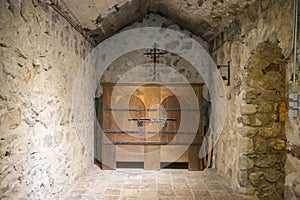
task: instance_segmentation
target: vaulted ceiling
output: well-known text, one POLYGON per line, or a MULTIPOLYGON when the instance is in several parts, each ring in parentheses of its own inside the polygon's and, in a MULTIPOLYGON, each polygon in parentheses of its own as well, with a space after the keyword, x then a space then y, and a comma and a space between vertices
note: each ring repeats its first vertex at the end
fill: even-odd
POLYGON ((123 27, 143 18, 148 12, 160 13, 169 18, 179 25, 208 41, 222 28, 230 24, 235 17, 246 9, 251 4, 256 0, 83 0, 50 0, 51 4, 62 14, 69 19, 71 23, 79 29, 83 30, 86 35, 91 38, 96 43, 102 42, 102 40, 111 36, 123 27))

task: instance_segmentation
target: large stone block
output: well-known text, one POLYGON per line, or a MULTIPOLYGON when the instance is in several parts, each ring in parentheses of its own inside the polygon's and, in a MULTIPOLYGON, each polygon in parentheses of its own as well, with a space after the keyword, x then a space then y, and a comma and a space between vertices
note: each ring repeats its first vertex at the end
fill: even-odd
POLYGON ((262 113, 273 113, 277 110, 275 109, 276 105, 274 101, 263 101, 265 102, 261 102, 258 107, 257 110, 257 112, 262 113))
POLYGON ((263 174, 263 172, 259 171, 257 172, 253 172, 249 174, 249 180, 252 186, 253 185, 254 187, 258 187, 265 182, 263 174))
POLYGON ((276 140, 271 142, 271 144, 270 144, 273 149, 279 151, 281 151, 286 149, 286 141, 282 139, 278 139, 276 140))
POLYGON ((279 123, 273 123, 268 126, 264 128, 261 128, 259 132, 259 135, 265 138, 271 138, 279 136, 281 133, 282 135, 282 125, 279 123))
POLYGON ((253 104, 247 104, 241 107, 241 114, 255 114, 257 111, 257 105, 253 104))
POLYGON ((273 183, 273 182, 277 182, 279 179, 280 178, 284 176, 284 175, 281 171, 274 169, 271 168, 264 171, 264 176, 267 181, 273 183))
POLYGON ((244 126, 237 131, 244 137, 249 137, 251 138, 257 135, 259 131, 259 128, 257 127, 244 126))
POLYGON ((277 161, 277 159, 276 155, 270 155, 266 154, 268 155, 262 155, 255 160, 255 166, 262 168, 268 168, 274 166, 277 161))
POLYGON ((244 100, 249 99, 255 99, 261 92, 261 91, 255 88, 246 88, 248 89, 241 94, 243 94, 243 98, 244 100))
POLYGON ((254 115, 254 120, 252 122, 252 126, 256 126, 254 127, 261 126, 265 126, 269 124, 271 120, 270 116, 267 114, 262 113, 258 113, 254 115))
POLYGON ((283 77, 281 73, 280 72, 276 72, 272 71, 273 72, 269 72, 265 74, 264 79, 265 84, 263 86, 265 89, 270 90, 276 90, 280 88, 281 81, 283 80, 283 77))
POLYGON ((254 140, 255 152, 258 153, 266 153, 267 151, 267 146, 266 139, 265 139, 261 137, 256 137, 254 140))
POLYGON ((239 120, 242 124, 246 126, 250 126, 252 124, 251 121, 251 117, 253 116, 245 115, 241 117, 240 116, 239 120))
POLYGON ((260 185, 258 189, 259 191, 258 195, 259 199, 266 200, 275 199, 273 200, 277 199, 275 200, 281 200, 282 198, 282 197, 278 192, 275 185, 273 184, 262 184, 264 185, 260 185))
POLYGON ((244 124, 242 125, 254 127, 259 127, 264 126, 270 123, 271 119, 269 115, 260 113, 258 113, 254 115, 244 115, 241 117, 239 119, 240 122, 244 124))
POLYGON ((262 95, 263 99, 266 101, 277 101, 279 98, 279 93, 278 95, 276 90, 265 90, 262 95))

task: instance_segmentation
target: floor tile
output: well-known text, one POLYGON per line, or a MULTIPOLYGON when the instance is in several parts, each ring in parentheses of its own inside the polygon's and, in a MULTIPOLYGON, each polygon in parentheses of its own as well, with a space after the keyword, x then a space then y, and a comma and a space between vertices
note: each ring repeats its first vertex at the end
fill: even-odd
POLYGON ((189 183, 191 189, 203 190, 207 190, 208 189, 206 185, 203 183, 189 183))
POLYGON ((151 184, 147 183, 144 183, 140 185, 140 189, 156 189, 157 188, 156 184, 152 183, 153 184, 149 183, 151 184))
POLYGON ((189 190, 190 189, 190 185, 189 185, 185 183, 175 182, 174 185, 174 190, 189 190))
POLYGON ((174 190, 175 196, 183 196, 188 197, 188 196, 192 197, 193 195, 190 189, 178 189, 176 190, 177 189, 174 190))
POLYGON ((121 190, 117 189, 106 189, 104 193, 105 196, 120 196, 121 192, 121 190))
POLYGON ((182 169, 163 169, 159 171, 154 171, 138 169, 130 169, 102 170, 95 166, 91 166, 74 184, 70 189, 66 196, 65 200, 138 200, 153 200, 157 199, 168 200, 186 200, 190 199, 199 200, 251 200, 255 198, 242 195, 235 191, 231 185, 222 177, 217 174, 216 170, 211 169, 207 169, 203 171, 190 171, 182 169))
POLYGON ((213 197, 209 196, 195 196, 194 199, 197 200, 215 200, 213 197))
POLYGON ((176 200, 194 200, 194 197, 190 196, 191 197, 185 196, 177 196, 173 199, 176 200))
POLYGON ((192 189, 192 191, 195 197, 196 196, 211 196, 209 192, 207 191, 209 190, 204 190, 192 189))
POLYGON ((144 189, 139 191, 139 196, 144 197, 152 197, 152 199, 158 196, 158 191, 155 189, 151 190, 153 189, 144 189))
POLYGON ((122 196, 121 195, 120 200, 137 200, 140 198, 137 196, 122 196))
POLYGON ((121 194, 123 196, 138 196, 139 194, 139 190, 137 189, 124 189, 121 194))
POLYGON ((137 189, 141 188, 141 184, 137 184, 131 183, 133 184, 128 183, 123 185, 123 189, 137 189))
POLYGON ((224 190, 210 190, 209 192, 213 198, 215 198, 217 200, 231 200, 231 196, 224 190))

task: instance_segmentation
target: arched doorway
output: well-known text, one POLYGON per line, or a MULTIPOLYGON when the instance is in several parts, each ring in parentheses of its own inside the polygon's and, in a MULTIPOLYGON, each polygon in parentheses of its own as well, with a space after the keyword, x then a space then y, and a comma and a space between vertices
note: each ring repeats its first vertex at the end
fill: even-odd
MULTIPOLYGON (((144 53, 152 49, 140 49, 127 53, 114 61, 103 74, 98 85, 96 96, 101 98, 103 88, 101 84, 107 82, 116 84, 119 82, 128 84, 128 82, 141 84, 141 86, 147 84, 152 78, 153 63, 147 63, 150 61, 144 55, 144 53)), ((170 142, 173 137, 174 138, 181 121, 186 127, 181 130, 188 130, 190 119, 203 118, 202 116, 188 116, 191 115, 195 115, 196 112, 186 110, 182 112, 177 98, 179 98, 182 105, 180 106, 184 109, 193 108, 192 103, 187 94, 177 94, 177 96, 171 91, 165 87, 166 94, 174 94, 170 96, 162 96, 160 102, 156 102, 155 105, 147 105, 150 107, 159 105, 165 109, 171 109, 168 111, 160 112, 161 117, 165 115, 164 117, 171 118, 175 114, 177 119, 175 124, 171 121, 165 123, 168 124, 165 129, 166 134, 159 136, 162 142, 163 138, 170 140, 164 142, 170 142), (173 133, 167 133, 171 127, 173 133), (189 100, 192 105, 187 105, 189 100), (173 111, 171 111, 175 108, 179 109, 173 111)), ((180 56, 167 52, 165 57, 157 67, 157 74, 166 82, 159 81, 151 83, 164 85, 165 84, 179 83, 186 84, 189 82, 203 84, 204 80, 198 73, 196 69, 187 61, 180 56), (172 65, 167 67, 166 64, 172 65)), ((178 159, 181 155, 175 153, 171 156, 170 150, 161 152, 162 159, 161 166, 155 166, 159 168, 164 167, 177 160, 180 163, 183 163, 179 166, 188 168, 188 158, 178 159)), ((95 158, 96 163, 101 163, 102 159, 102 148, 98 147, 102 140, 101 129, 97 129, 95 137, 95 158)), ((193 159, 199 162, 195 168, 190 165, 189 169, 202 169, 203 165, 202 160, 200 161, 197 155, 199 151, 196 147, 193 159)), ((96 110, 99 108, 97 112, 98 123, 101 123, 102 113, 100 111, 106 108, 100 108, 102 104, 97 97, 96 110)), ((136 88, 136 91, 132 91, 132 96, 140 96, 139 88, 136 88)), ((197 131, 202 135, 204 134, 202 124, 197 131)), ((143 117, 152 117, 155 112, 147 112, 147 116, 143 117)), ((120 118, 122 112, 119 112, 115 117, 120 118)), ((123 108, 129 108, 131 105, 124 105, 123 108)), ((193 91, 201 95, 202 90, 200 91, 193 91)), ((199 97, 200 104, 202 105, 202 97, 199 97)), ((122 130, 128 131, 129 128, 124 127, 122 130)), ((185 151, 183 146, 180 151, 185 151)), ((133 106, 136 110, 139 106, 133 106)), ((138 164, 135 166, 143 166, 142 164, 138 164)), ((202 114, 202 108, 200 108, 201 112, 198 114, 202 114)), ((185 131, 190 133, 193 131, 185 131)), ((184 156, 188 156, 187 152, 184 156)), ((118 108, 118 105, 113 106, 118 108)), ((101 128, 105 131, 106 128, 101 128)), ((197 123, 201 124, 202 121, 197 123)))

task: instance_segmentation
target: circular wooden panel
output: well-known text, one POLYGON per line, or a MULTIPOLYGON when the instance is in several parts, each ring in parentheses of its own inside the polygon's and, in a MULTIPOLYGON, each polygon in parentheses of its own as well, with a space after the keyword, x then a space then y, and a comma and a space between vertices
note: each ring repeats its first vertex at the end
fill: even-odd
POLYGON ((179 128, 181 119, 180 104, 175 94, 164 99, 161 103, 161 105, 163 108, 163 110, 159 111, 163 113, 161 114, 167 118, 175 118, 175 121, 167 121, 167 122, 166 126, 162 129, 161 134, 161 140, 165 142, 169 142, 174 139, 179 128))
MULTIPOLYGON (((119 100, 114 106, 114 108, 118 109, 118 111, 113 111, 113 115, 115 123, 114 129, 118 130, 127 131, 143 131, 142 128, 144 127, 138 127, 138 124, 136 120, 131 120, 131 121, 128 119, 137 118, 141 118, 145 117, 145 108, 144 104, 140 98, 133 95, 131 96, 128 95, 121 98, 119 100), (125 109, 134 109, 136 110, 134 111, 129 111, 125 109), (124 109, 123 111, 120 110, 124 109)), ((131 134, 133 136, 140 138, 141 135, 131 134)))

